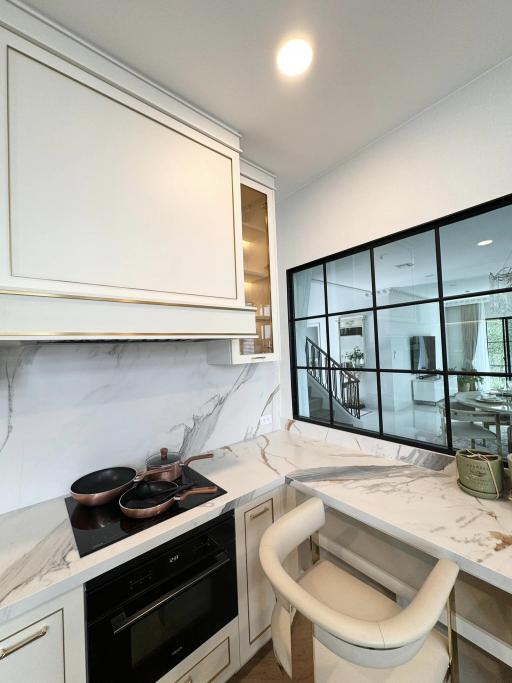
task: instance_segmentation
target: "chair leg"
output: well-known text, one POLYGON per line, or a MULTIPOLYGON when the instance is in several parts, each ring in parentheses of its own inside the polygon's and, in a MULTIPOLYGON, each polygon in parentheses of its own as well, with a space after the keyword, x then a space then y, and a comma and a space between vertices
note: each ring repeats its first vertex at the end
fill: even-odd
POLYGON ((311 554, 311 561, 313 565, 317 563, 320 559, 319 532, 315 532, 310 538, 311 554))
POLYGON ((457 635, 454 629, 455 605, 455 592, 452 588, 446 607, 447 619, 447 630, 449 659, 449 679, 450 683, 459 683, 459 670, 457 646, 457 635))
POLYGON ((291 645, 292 683, 314 683, 314 658, 313 623, 296 610, 294 618, 290 615, 291 622, 290 626, 291 630, 291 645))

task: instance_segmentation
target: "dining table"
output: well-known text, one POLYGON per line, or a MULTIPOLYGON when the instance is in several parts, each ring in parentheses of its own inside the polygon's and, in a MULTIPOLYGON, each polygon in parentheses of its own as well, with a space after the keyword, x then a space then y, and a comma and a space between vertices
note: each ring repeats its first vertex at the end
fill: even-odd
MULTIPOLYGON (((470 391, 458 392, 453 398, 454 401, 471 408, 477 413, 480 412, 488 416, 492 413, 496 427, 496 441, 497 451, 500 455, 504 455, 503 446, 503 442, 501 430, 502 426, 510 427, 512 423, 512 392, 508 392, 501 393, 497 391, 492 392, 470 391)), ((509 452, 512 451, 511 436, 511 430, 509 430, 507 444, 509 452)))

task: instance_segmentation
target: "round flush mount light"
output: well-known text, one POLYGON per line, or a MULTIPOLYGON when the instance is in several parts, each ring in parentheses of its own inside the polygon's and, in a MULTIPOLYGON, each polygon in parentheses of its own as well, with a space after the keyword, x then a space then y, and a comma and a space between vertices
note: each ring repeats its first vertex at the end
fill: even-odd
POLYGON ((491 245, 493 242, 493 240, 491 239, 488 239, 477 242, 477 246, 478 246, 482 247, 491 245))
POLYGON ((284 75, 290 77, 298 76, 306 71, 311 64, 313 57, 313 51, 311 46, 305 39, 294 39, 288 41, 282 45, 277 54, 277 65, 280 72, 284 75))

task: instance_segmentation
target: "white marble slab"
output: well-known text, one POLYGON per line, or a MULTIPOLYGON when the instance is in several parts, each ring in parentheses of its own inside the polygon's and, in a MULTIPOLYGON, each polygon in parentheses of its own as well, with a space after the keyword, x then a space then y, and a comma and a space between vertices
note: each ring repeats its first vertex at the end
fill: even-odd
POLYGON ((428 469, 389 458, 365 454, 328 441, 320 434, 318 439, 283 430, 214 451, 214 460, 197 461, 194 467, 228 491, 226 495, 83 558, 77 554, 63 499, 57 499, 0 516, 0 623, 84 582, 196 526, 273 489, 288 480, 291 485, 310 495, 320 496, 328 505, 436 557, 451 557, 467 572, 512 594, 512 502, 478 500, 458 490, 453 474, 428 469))
POLYGON ((282 429, 320 440, 341 445, 353 451, 380 456, 393 459, 439 471, 454 471, 454 460, 452 456, 423 448, 401 444, 377 438, 307 422, 282 418, 282 429))
POLYGON ((72 343, 60 344, 34 343, 0 344, 0 513, 5 512, 64 495, 73 481, 84 474, 107 466, 126 465, 140 466, 146 457, 165 446, 184 455, 204 452, 278 428, 279 390, 279 369, 276 363, 251 364, 239 366, 215 366, 207 364, 207 342, 127 342, 121 343, 72 343), (271 414, 275 425, 261 429, 259 423, 262 414, 271 414))

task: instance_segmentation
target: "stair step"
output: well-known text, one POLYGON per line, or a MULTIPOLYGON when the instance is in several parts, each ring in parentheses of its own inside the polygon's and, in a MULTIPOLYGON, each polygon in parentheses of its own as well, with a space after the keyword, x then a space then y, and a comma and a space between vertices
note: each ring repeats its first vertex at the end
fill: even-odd
POLYGON ((310 410, 310 418, 325 421, 329 421, 330 419, 330 413, 329 409, 326 409, 323 408, 315 410, 310 410))
POLYGON ((318 410, 322 408, 323 406, 323 399, 319 397, 310 397, 309 400, 309 404, 310 410, 318 410))

